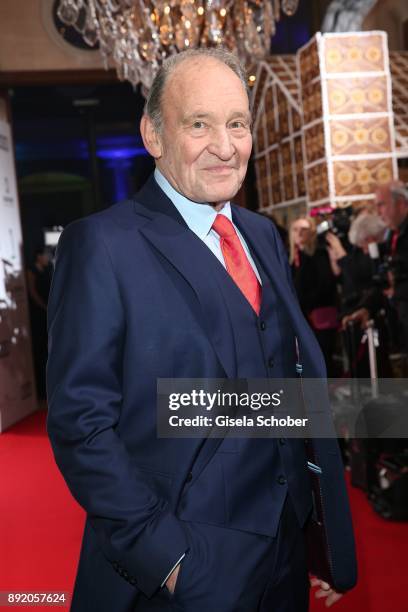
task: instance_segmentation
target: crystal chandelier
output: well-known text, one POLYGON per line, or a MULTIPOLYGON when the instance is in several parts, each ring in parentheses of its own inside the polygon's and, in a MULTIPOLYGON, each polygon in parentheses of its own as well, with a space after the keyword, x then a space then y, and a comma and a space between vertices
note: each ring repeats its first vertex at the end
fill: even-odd
POLYGON ((145 91, 149 89, 155 74, 162 60, 168 56, 187 49, 203 46, 210 47, 221 45, 237 53, 247 66, 269 53, 271 36, 275 33, 275 25, 282 11, 291 16, 297 9, 299 0, 59 0, 58 15, 62 22, 77 29, 91 47, 98 43, 106 68, 111 57, 116 68, 119 79, 128 80, 135 86, 140 82, 145 91))

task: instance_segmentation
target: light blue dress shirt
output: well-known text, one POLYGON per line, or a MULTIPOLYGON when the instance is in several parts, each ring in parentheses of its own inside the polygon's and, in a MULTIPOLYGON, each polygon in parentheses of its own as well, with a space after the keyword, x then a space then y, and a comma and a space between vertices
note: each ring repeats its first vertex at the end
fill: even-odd
MULTIPOLYGON (((156 167, 154 177, 159 186, 173 203, 183 218, 189 228, 202 240, 218 259, 226 269, 225 261, 222 253, 219 235, 211 228, 218 214, 223 214, 233 223, 230 202, 225 203, 224 207, 218 212, 209 204, 193 202, 175 190, 169 182, 156 167)), ((246 243, 238 228, 233 224, 250 264, 261 284, 260 276, 246 243)))

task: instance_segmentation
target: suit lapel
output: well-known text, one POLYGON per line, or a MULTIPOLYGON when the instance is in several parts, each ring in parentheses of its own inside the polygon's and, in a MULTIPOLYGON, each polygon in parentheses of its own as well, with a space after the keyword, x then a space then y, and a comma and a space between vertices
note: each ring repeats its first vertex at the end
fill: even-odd
POLYGON ((183 276, 195 292, 202 309, 207 334, 228 378, 236 378, 235 348, 231 323, 225 303, 217 281, 217 274, 211 273, 215 266, 221 265, 208 248, 187 226, 177 209, 158 186, 152 177, 143 190, 136 195, 136 200, 144 204, 143 213, 151 219, 140 231, 153 247, 159 251, 183 276))

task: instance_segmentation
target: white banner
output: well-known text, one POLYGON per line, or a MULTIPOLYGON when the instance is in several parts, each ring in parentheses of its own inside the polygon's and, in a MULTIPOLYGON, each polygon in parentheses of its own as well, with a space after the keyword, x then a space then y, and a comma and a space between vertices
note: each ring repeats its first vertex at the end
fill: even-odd
POLYGON ((36 409, 36 400, 29 328, 29 321, 22 250, 22 237, 10 125, 0 119, 0 433, 36 409))

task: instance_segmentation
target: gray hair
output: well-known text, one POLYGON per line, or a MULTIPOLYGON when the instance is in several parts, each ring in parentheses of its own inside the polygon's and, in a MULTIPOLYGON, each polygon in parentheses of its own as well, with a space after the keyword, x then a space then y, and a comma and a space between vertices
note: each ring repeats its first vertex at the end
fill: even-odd
POLYGON ((224 48, 220 47, 217 48, 206 48, 190 49, 168 57, 164 60, 157 73, 148 94, 145 105, 144 112, 151 120, 157 132, 160 133, 163 124, 162 111, 162 101, 165 85, 169 78, 181 62, 194 58, 208 57, 215 59, 229 67, 238 77, 241 81, 249 97, 249 91, 245 69, 236 55, 224 48))
POLYGON ((358 216, 351 224, 348 236, 350 243, 359 247, 362 247, 364 243, 368 238, 372 238, 378 241, 382 241, 386 229, 386 225, 378 215, 367 212, 361 212, 358 216))
POLYGON ((407 204, 408 202, 408 188, 401 183, 394 183, 396 184, 391 184, 390 191, 394 202, 400 199, 404 199, 407 204))

